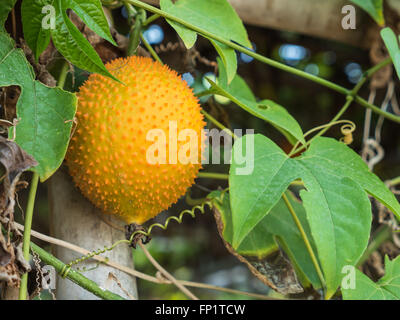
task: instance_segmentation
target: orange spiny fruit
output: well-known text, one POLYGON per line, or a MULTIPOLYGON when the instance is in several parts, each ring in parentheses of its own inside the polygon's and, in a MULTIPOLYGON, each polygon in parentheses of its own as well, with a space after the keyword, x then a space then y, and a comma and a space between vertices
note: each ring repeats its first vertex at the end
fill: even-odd
MULTIPOLYGON (((74 181, 84 195, 95 205, 107 213, 116 215, 128 223, 142 223, 152 218, 178 200, 193 183, 201 166, 201 150, 204 143, 204 136, 202 130, 205 125, 198 101, 189 87, 175 72, 149 58, 133 57, 117 59, 106 65, 107 69, 124 84, 97 74, 92 74, 80 89, 78 95, 77 128, 72 138, 66 158, 67 165, 74 181), (169 156, 170 144, 173 151, 174 140, 169 139, 174 133, 170 122, 176 123, 178 136, 183 129, 190 129, 196 133, 196 139, 176 140, 177 151, 185 145, 195 149, 183 155, 194 155, 198 159, 187 164, 181 162, 178 154, 176 164, 170 164, 174 158, 169 156), (151 129, 161 129, 165 136, 166 162, 153 164, 147 160, 146 156, 149 149, 162 139, 149 139, 147 135, 151 129)), ((162 156, 162 148, 154 152, 154 156, 162 156)))

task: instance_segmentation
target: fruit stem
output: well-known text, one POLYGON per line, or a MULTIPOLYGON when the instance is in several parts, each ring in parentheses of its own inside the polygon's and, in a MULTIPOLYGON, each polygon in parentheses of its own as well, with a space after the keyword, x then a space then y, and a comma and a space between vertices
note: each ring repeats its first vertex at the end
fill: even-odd
POLYGON ((136 9, 131 4, 126 1, 123 2, 128 14, 128 21, 131 26, 131 29, 129 35, 129 43, 127 51, 127 56, 136 55, 138 47, 140 43, 140 37, 142 28, 144 23, 146 19, 146 12, 143 8, 136 9))
MULTIPOLYGON (((25 217, 24 229, 23 242, 23 256, 26 261, 29 261, 30 237, 32 221, 34 205, 39 178, 39 174, 36 172, 34 172, 33 175, 30 188, 27 206, 25 217)), ((22 275, 20 287, 19 292, 19 300, 27 300, 27 286, 28 274, 27 272, 22 275)))
POLYGON ((148 18, 146 18, 148 19, 144 21, 143 25, 144 27, 148 25, 157 19, 160 18, 160 15, 156 14, 154 14, 148 18))

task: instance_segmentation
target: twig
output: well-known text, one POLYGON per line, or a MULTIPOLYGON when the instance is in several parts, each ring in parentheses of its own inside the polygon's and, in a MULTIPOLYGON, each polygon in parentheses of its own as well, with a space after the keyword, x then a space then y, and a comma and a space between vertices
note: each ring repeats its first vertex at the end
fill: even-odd
POLYGON ((184 286, 179 282, 167 271, 155 260, 145 246, 140 242, 139 241, 139 245, 148 259, 153 265, 157 270, 158 270, 178 288, 186 295, 193 300, 200 300, 184 286))
MULTIPOLYGON (((169 279, 161 280, 160 279, 119 264, 108 259, 106 259, 101 256, 94 256, 93 259, 108 265, 114 268, 136 277, 141 279, 147 281, 157 284, 173 284, 169 279)), ((177 280, 180 283, 185 286, 212 290, 231 293, 234 294, 240 294, 259 299, 268 300, 274 300, 276 299, 264 295, 253 293, 227 288, 189 281, 177 280)), ((66 248, 73 251, 83 255, 86 255, 90 253, 90 251, 65 241, 52 237, 43 234, 32 230, 31 235, 36 238, 49 243, 66 248)), ((23 225, 13 222, 20 231, 24 229, 23 225)))
MULTIPOLYGON (((85 249, 78 246, 62 240, 52 237, 43 234, 32 230, 31 235, 36 238, 41 240, 58 246, 63 247, 83 255, 88 255, 91 251, 85 249)), ((97 255, 92 258, 100 262, 104 263, 122 271, 126 272, 134 276, 148 281, 157 283, 158 282, 156 278, 147 275, 130 268, 128 268, 113 262, 100 256, 97 255)), ((14 223, 18 229, 23 230, 24 226, 15 222, 14 223)))
MULTIPOLYGON (((224 292, 235 294, 246 295, 246 296, 260 299, 265 300, 283 300, 278 298, 269 297, 265 295, 250 293, 243 291, 227 288, 212 285, 208 284, 200 283, 193 282, 180 280, 179 282, 183 285, 192 287, 206 289, 224 292)), ((170 283, 169 280, 168 282, 164 282, 166 283, 170 283)))
MULTIPOLYGON (((363 144, 362 142, 363 148, 361 154, 364 161, 366 161, 367 157, 368 148, 366 148, 367 144, 367 141, 370 135, 370 133, 372 110, 368 108, 365 112, 364 126, 363 135, 363 144)), ((368 100, 369 103, 374 103, 376 96, 376 90, 374 87, 370 92, 368 100)))
POLYGON ((57 87, 62 89, 64 87, 68 72, 70 68, 68 61, 64 60, 63 64, 61 68, 59 78, 57 83, 57 87))
POLYGON ((137 300, 137 298, 136 298, 129 293, 122 285, 118 278, 111 272, 109 272, 107 280, 114 281, 118 286, 124 293, 124 294, 132 300, 137 300))
MULTIPOLYGON (((383 103, 382 101, 381 109, 385 111, 386 111, 392 98, 395 93, 394 88, 395 90, 395 84, 393 80, 389 82, 389 83, 385 97, 383 103)), ((377 122, 375 130, 375 139, 380 145, 381 141, 381 135, 384 118, 383 116, 380 116, 377 122)))

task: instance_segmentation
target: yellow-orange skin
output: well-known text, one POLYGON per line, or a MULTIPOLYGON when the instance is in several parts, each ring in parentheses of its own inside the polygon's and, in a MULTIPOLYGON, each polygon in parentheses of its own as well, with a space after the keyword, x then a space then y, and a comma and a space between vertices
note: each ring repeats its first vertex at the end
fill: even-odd
MULTIPOLYGON (((81 191, 93 204, 107 213, 117 215, 127 223, 142 223, 152 218, 178 200, 193 183, 201 166, 201 150, 204 139, 201 129, 205 126, 198 101, 192 91, 176 72, 148 58, 134 57, 115 59, 106 65, 107 69, 124 84, 119 83, 106 77, 96 74, 91 75, 81 88, 78 94, 77 128, 72 138, 66 158, 70 173, 74 181, 81 191), (163 129, 167 140, 167 161, 168 150, 169 121, 177 121, 178 131, 185 129, 194 129, 198 135, 198 149, 199 159, 198 164, 182 164, 178 160, 177 164, 149 164, 146 158, 146 151, 155 142, 146 140, 147 132, 151 129, 163 129)), ((178 150, 187 141, 178 141, 178 150)))

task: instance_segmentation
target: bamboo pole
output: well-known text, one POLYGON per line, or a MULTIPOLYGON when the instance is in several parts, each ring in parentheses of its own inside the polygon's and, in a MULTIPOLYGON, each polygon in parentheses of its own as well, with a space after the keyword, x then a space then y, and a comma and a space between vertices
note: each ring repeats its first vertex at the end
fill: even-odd
MULTIPOLYGON (((86 248, 90 250, 97 250, 111 245, 117 241, 124 238, 124 233, 104 222, 111 217, 106 217, 87 200, 81 194, 74 185, 64 166, 50 178, 48 183, 51 221, 51 234, 55 237, 86 248)), ((77 265, 84 276, 94 281, 101 287, 128 299, 137 298, 136 278, 105 264, 100 264, 92 259, 77 265), (91 271, 82 271, 83 267, 91 271)), ((74 283, 58 276, 56 287, 56 298, 62 300, 93 300, 98 298, 74 283)), ((112 250, 101 255, 128 267, 134 267, 131 255, 131 249, 126 245, 120 245, 112 250)), ((68 249, 54 246, 53 254, 66 264, 81 256, 68 249)), ((118 220, 112 223, 122 225, 118 220)))

